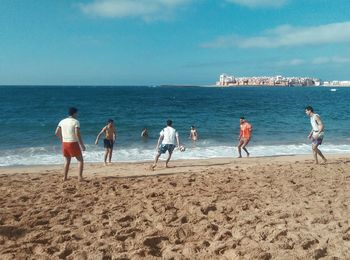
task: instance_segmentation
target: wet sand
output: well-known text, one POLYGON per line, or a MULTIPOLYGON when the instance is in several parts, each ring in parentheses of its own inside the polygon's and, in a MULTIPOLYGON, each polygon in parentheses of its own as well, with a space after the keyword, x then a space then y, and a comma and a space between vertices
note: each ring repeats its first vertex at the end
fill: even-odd
POLYGON ((327 165, 313 165, 312 155, 298 156, 264 157, 260 158, 193 160, 173 161, 169 164, 173 168, 164 168, 164 161, 160 161, 155 171, 149 171, 150 163, 116 163, 106 167, 101 164, 87 164, 84 172, 85 182, 79 183, 77 179, 77 165, 73 163, 68 182, 62 182, 61 166, 20 167, 0 168, 0 259, 139 259, 143 258, 184 259, 320 259, 350 259, 350 155, 329 156, 327 165))

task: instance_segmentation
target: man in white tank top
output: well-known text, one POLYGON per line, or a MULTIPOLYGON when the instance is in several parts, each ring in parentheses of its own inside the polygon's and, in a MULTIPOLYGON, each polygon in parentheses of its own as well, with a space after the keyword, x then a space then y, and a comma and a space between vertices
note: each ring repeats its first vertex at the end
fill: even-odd
POLYGON ((172 122, 171 120, 167 120, 167 127, 166 127, 160 132, 160 136, 158 140, 156 148, 157 152, 154 163, 151 167, 153 171, 155 167, 161 154, 166 153, 168 150, 168 157, 166 160, 166 167, 168 167, 168 163, 177 144, 177 147, 180 147, 180 144, 178 132, 172 126, 172 122))
POLYGON ((327 161, 323 154, 322 153, 319 149, 318 146, 322 144, 323 139, 324 135, 324 125, 319 115, 315 113, 314 112, 312 107, 308 105, 305 109, 305 113, 310 117, 310 121, 312 128, 312 129, 308 137, 308 138, 312 140, 312 148, 315 161, 316 164, 318 164, 318 159, 317 155, 318 155, 322 158, 324 163, 327 161))

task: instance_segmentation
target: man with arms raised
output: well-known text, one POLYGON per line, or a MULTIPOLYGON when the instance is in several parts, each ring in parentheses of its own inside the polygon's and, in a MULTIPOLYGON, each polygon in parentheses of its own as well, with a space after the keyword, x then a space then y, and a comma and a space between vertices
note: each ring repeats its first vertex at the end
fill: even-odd
POLYGON ((83 158, 81 150, 85 151, 85 147, 80 134, 80 122, 76 119, 78 110, 72 106, 68 111, 69 117, 60 121, 56 130, 55 134, 59 139, 62 143, 62 152, 65 159, 64 170, 64 180, 66 182, 69 169, 71 158, 74 157, 78 160, 79 176, 79 181, 82 181, 83 165, 84 165, 83 158))

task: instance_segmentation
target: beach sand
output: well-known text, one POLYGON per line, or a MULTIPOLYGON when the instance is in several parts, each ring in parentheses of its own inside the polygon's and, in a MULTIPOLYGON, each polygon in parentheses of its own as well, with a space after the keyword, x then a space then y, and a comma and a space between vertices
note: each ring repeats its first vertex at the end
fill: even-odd
POLYGON ((184 259, 320 259, 350 259, 350 156, 344 155, 330 156, 327 165, 314 165, 311 155, 300 156, 289 156, 235 159, 231 158, 219 159, 171 161, 169 165, 174 168, 164 168, 164 161, 160 161, 155 171, 148 170, 151 163, 118 163, 105 167, 100 164, 87 164, 84 173, 86 181, 81 183, 77 182, 77 165, 72 165, 68 181, 62 182, 61 166, 0 168, 0 259, 139 259, 143 258, 184 259))

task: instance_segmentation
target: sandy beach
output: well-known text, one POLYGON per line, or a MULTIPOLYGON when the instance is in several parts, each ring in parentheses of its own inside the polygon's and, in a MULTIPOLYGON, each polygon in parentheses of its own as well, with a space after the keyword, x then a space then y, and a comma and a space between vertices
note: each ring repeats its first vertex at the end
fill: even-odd
POLYGON ((160 161, 155 171, 148 170, 151 163, 118 163, 105 167, 100 164, 87 164, 84 173, 86 181, 81 183, 77 182, 77 165, 72 165, 68 182, 62 182, 61 166, 16 167, 0 168, 0 259, 129 259, 153 258, 174 259, 350 259, 350 157, 346 155, 330 156, 326 165, 314 165, 311 155, 235 159, 231 158, 203 160, 170 161, 171 168, 164 168, 164 161, 160 161))

